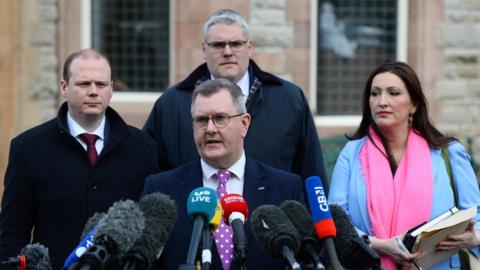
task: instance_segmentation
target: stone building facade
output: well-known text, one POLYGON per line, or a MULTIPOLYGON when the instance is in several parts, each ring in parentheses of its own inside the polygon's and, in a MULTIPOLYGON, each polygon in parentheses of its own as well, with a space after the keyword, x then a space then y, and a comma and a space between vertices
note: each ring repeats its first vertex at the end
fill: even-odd
MULTIPOLYGON (((71 52, 85 47, 82 37, 85 25, 82 10, 85 1, 96 0, 0 0, 0 7, 0 97, 0 174, 4 175, 7 162, 10 139, 21 132, 54 116, 61 101, 59 93, 60 68, 65 58, 71 52)), ((432 118, 441 131, 458 137, 466 144, 471 145, 475 160, 480 160, 480 38, 480 2, 476 0, 398 0, 407 3, 407 28, 406 61, 414 67, 419 75, 429 100, 432 118)), ((220 8, 230 8, 238 11, 251 23, 254 46, 253 58, 264 69, 293 81, 302 87, 313 111, 316 115, 316 102, 311 95, 316 91, 312 60, 316 56, 313 49, 315 36, 312 29, 317 20, 313 11, 319 7, 316 1, 307 0, 170 0, 170 84, 181 80, 195 67, 203 62, 201 47, 201 26, 210 13, 220 8)), ((132 125, 141 126, 159 92, 134 101, 131 97, 113 99, 112 103, 132 125)), ((321 137, 341 134, 354 128, 355 124, 350 123, 331 125, 319 114, 315 119, 321 137)))

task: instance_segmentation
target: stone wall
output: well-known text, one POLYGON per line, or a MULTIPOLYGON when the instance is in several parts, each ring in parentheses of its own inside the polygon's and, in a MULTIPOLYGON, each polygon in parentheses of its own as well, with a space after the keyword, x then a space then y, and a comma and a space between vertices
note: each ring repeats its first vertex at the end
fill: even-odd
POLYGON ((438 102, 441 121, 439 126, 442 130, 459 138, 469 148, 469 138, 472 143, 471 148, 474 152, 475 161, 480 161, 480 38, 480 1, 470 0, 444 0, 444 21, 437 27, 437 45, 441 48, 444 67, 442 77, 435 83, 435 96, 438 102))
MULTIPOLYGON (((57 27, 58 15, 57 0, 25 0, 21 1, 0 1, 0 60, 0 69, 2 85, 1 93, 0 141, 0 174, 3 178, 7 161, 9 144, 10 140, 21 132, 47 120, 55 115, 58 105, 58 90, 57 27)), ((3 194, 3 181, 0 181, 0 194, 3 194)))

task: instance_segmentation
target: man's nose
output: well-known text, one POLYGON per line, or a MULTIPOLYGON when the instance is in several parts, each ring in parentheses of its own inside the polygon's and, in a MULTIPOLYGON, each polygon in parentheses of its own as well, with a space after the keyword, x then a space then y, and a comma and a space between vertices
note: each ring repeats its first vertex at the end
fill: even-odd
POLYGON ((226 44, 223 51, 224 57, 225 55, 229 56, 227 55, 232 55, 232 50, 229 44, 226 44))
POLYGON ((89 88, 88 94, 91 95, 96 95, 98 94, 98 90, 97 86, 95 82, 91 82, 89 88))
POLYGON ((206 128, 205 126, 207 132, 213 132, 217 131, 217 128, 213 120, 213 118, 209 118, 207 123, 206 128))

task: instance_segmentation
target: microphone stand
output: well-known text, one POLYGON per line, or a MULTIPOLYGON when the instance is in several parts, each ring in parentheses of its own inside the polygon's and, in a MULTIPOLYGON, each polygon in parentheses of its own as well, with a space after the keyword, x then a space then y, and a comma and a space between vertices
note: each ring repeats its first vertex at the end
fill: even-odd
POLYGON ((201 256, 202 260, 202 270, 209 270, 211 265, 212 258, 211 245, 211 234, 209 229, 209 225, 207 222, 204 226, 202 233, 202 248, 203 248, 201 256))
POLYGON ((282 248, 283 257, 285 258, 288 263, 288 264, 292 270, 301 270, 301 268, 297 261, 295 259, 294 255, 290 249, 286 246, 284 245, 282 248))

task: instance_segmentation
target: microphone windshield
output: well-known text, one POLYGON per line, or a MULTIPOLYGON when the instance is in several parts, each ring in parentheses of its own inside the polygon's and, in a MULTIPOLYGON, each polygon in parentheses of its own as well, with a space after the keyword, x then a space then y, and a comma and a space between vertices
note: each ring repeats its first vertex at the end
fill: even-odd
POLYGON ((335 225, 330 212, 329 207, 325 193, 323 187, 321 180, 318 176, 312 176, 307 178, 305 182, 307 195, 314 224, 315 230, 319 239, 322 240, 327 237, 336 237, 336 230, 335 225))
POLYGON ((220 224, 222 219, 222 210, 223 212, 222 205, 218 202, 217 201, 217 206, 213 217, 212 218, 209 222, 209 228, 211 232, 212 232, 216 231, 220 224))
POLYGON ((106 213, 96 213, 91 217, 89 218, 85 226, 80 239, 80 242, 76 248, 71 252, 67 258, 64 263, 64 269, 69 269, 72 265, 78 261, 81 256, 85 253, 88 247, 93 244, 94 240, 93 240, 96 233, 96 225, 102 221, 106 217, 106 213))
POLYGON ((304 205, 297 201, 293 200, 286 200, 279 205, 279 207, 288 217, 290 221, 295 227, 301 236, 302 238, 302 249, 307 242, 314 248, 317 253, 320 251, 321 247, 316 235, 312 218, 307 210, 304 205))
POLYGON ((267 254, 272 258, 281 260, 283 259, 282 252, 282 247, 287 246, 292 250, 295 255, 298 251, 300 246, 300 235, 288 219, 285 213, 281 209, 274 205, 261 205, 252 212, 251 219, 251 227, 258 244, 264 251, 267 254))
POLYGON ((217 206, 218 202, 217 198, 216 191, 210 188, 200 187, 193 190, 189 195, 187 203, 187 213, 192 220, 197 215, 201 215, 206 222, 211 220, 214 216, 217 206))
POLYGON ((145 217, 145 228, 141 236, 135 243, 128 253, 135 254, 141 254, 142 258, 147 266, 151 265, 152 262, 158 258, 172 230, 177 219, 177 208, 175 203, 169 196, 156 191, 141 198, 138 204, 145 217))
POLYGON ((38 243, 30 244, 26 246, 21 250, 20 254, 25 256, 26 262, 26 268, 29 270, 51 270, 52 268, 49 257, 48 248, 38 243))
POLYGON ((380 264, 380 256, 364 242, 358 235, 348 216, 339 205, 330 205, 331 212, 337 228, 338 232, 337 236, 334 240, 339 259, 341 261, 342 265, 349 269, 355 270, 372 269, 381 269, 380 264))
POLYGON ((144 216, 137 204, 131 200, 117 201, 110 207, 105 218, 97 226, 97 231, 94 238, 94 244, 103 244, 108 246, 109 252, 120 253, 126 252, 141 235, 145 227, 144 216), (112 239, 114 243, 110 243, 112 239))
POLYGON ((242 218, 242 224, 243 222, 244 224, 248 217, 248 209, 247 204, 245 200, 241 195, 233 193, 226 195, 222 197, 221 202, 220 200, 223 210, 223 218, 225 222, 225 223, 230 224, 231 222, 231 214, 234 212, 240 213, 242 215, 237 215, 236 218, 242 218), (243 214, 243 218, 241 217, 243 214))
POLYGON ((99 213, 97 212, 89 218, 86 223, 82 232, 80 240, 81 241, 87 237, 90 233, 100 221, 101 220, 106 217, 106 214, 104 213, 99 213))

